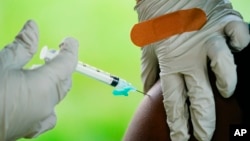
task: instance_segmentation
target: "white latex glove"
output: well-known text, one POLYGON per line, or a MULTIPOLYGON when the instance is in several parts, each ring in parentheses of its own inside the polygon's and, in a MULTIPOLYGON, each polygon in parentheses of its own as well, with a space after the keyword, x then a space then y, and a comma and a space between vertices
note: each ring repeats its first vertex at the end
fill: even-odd
MULTIPOLYGON (((166 1, 144 0, 139 0, 135 8, 137 10, 139 21, 143 21, 160 16, 164 14, 169 13, 180 10, 194 8, 194 7, 202 9, 206 13, 208 21, 204 26, 199 32, 188 32, 179 36, 177 35, 161 41, 150 44, 144 47, 142 53, 142 78, 144 85, 144 91, 148 91, 155 83, 159 78, 160 67, 162 62, 162 66, 167 65, 166 60, 162 59, 159 63, 160 58, 167 58, 175 56, 180 56, 189 51, 190 53, 190 49, 195 47, 207 49, 205 54, 211 61, 211 67, 217 78, 217 86, 220 92, 223 97, 230 97, 234 91, 235 86, 229 86, 230 80, 226 76, 231 74, 224 74, 226 73, 222 72, 228 68, 224 68, 221 70, 217 69, 215 62, 218 59, 216 55, 221 55, 218 52, 222 51, 223 48, 229 48, 233 51, 240 51, 244 49, 248 44, 250 40, 250 37, 248 29, 248 24, 243 21, 241 15, 231 7, 231 3, 227 0, 219 0, 209 1, 203 0, 175 1, 166 1), (148 46, 157 46, 157 49, 152 49, 152 51, 145 51, 148 46), (227 38, 227 44, 224 43, 227 38), (150 53, 144 53, 146 52, 152 52, 150 53)), ((233 69, 231 75, 236 75, 236 71, 233 69)), ((234 56, 226 56, 230 60, 232 60, 234 56)), ((161 71, 168 73, 169 71, 162 68, 161 71)), ((169 65, 168 63, 168 67, 176 66, 176 64, 169 65)), ((199 56, 202 53, 197 52, 199 56)), ((235 82, 238 80, 235 78, 235 82)), ((207 63, 206 61, 203 63, 207 63)))
POLYGON ((54 107, 65 97, 71 86, 71 75, 75 69, 78 59, 78 41, 72 38, 66 38, 60 45, 60 52, 58 56, 44 65, 34 69, 30 70, 23 69, 23 67, 32 57, 35 53, 37 49, 39 37, 38 34, 38 27, 34 21, 31 20, 26 23, 13 42, 6 46, 0 53, 0 140, 5 141, 16 140, 23 137, 29 138, 38 136, 40 134, 54 127, 56 123, 56 117, 54 111, 54 107))
MULTIPOLYGON (((167 116, 166 120, 169 126, 171 140, 190 140, 188 124, 189 114, 190 112, 195 138, 198 140, 211 140, 216 126, 215 104, 213 94, 207 73, 207 62, 210 61, 210 65, 216 77, 216 85, 221 95, 226 98, 230 97, 234 92, 237 82, 237 78, 236 67, 233 56, 229 47, 233 50, 239 51, 244 49, 249 43, 250 37, 247 24, 242 19, 241 15, 233 9, 229 0, 185 0, 181 1, 171 0, 140 0, 137 4, 135 8, 138 14, 139 22, 141 22, 155 18, 162 15, 176 11, 194 8, 199 8, 206 14, 207 20, 206 24, 198 31, 188 32, 177 34, 159 41, 145 45, 142 49, 142 80, 144 84, 144 90, 148 91, 160 77, 163 94, 163 102, 167 116), (185 101, 189 98, 190 103, 189 108, 185 101), (227 43, 227 38, 229 38, 227 43)), ((181 16, 178 16, 176 21, 180 20, 181 16)), ((157 34, 157 32, 152 31, 151 34, 157 34)), ((169 22, 174 22, 172 18, 169 22)), ((166 30, 160 32, 168 32, 166 30)))

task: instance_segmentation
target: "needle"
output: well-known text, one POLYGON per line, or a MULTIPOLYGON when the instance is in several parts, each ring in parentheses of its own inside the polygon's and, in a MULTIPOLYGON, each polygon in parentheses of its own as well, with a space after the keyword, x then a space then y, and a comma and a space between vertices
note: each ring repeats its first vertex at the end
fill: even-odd
POLYGON ((139 90, 135 90, 138 92, 144 95, 148 95, 143 92, 139 90))

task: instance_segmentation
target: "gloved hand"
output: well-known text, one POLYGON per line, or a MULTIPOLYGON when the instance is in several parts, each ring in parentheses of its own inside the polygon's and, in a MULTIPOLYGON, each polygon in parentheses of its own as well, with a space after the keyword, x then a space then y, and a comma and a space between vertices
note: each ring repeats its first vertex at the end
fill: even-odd
POLYGON ((18 34, 13 42, 7 45, 0 53, 0 141, 11 140, 16 140, 19 138, 24 137, 28 138, 35 137, 44 132, 54 127, 56 123, 56 116, 54 112, 54 108, 65 96, 71 87, 71 75, 75 69, 78 59, 78 41, 72 38, 66 38, 60 45, 60 53, 54 59, 39 67, 34 69, 23 69, 23 67, 32 57, 36 53, 39 37, 38 32, 38 28, 35 22, 31 20, 29 20, 18 34))
MULTIPOLYGON (((168 1, 161 1, 137 0, 137 4, 135 7, 138 13, 139 22, 143 22, 154 18, 159 17, 167 13, 171 13, 175 11, 186 9, 194 8, 198 8, 204 11, 207 17, 207 22, 199 32, 191 32, 187 31, 184 35, 186 36, 173 36, 165 40, 157 41, 149 45, 143 46, 142 53, 142 77, 144 85, 144 90, 147 91, 151 88, 158 79, 160 70, 159 63, 159 56, 163 57, 164 56, 169 55, 172 50, 175 50, 171 54, 178 56, 191 48, 198 46, 201 48, 205 48, 206 54, 212 62, 211 63, 212 68, 216 67, 213 60, 219 59, 215 57, 216 52, 220 52, 224 48, 229 48, 233 51, 240 51, 246 47, 250 39, 249 34, 248 27, 247 23, 243 22, 241 15, 237 11, 233 10, 230 3, 222 0, 210 1, 197 1, 193 0, 188 2, 168 1), (162 52, 149 51, 151 55, 145 54, 146 50, 151 50, 149 49, 143 49, 149 46, 160 46, 167 49, 167 51, 165 51, 159 47, 157 48, 162 52)), ((175 22, 180 22, 183 20, 178 19, 171 21, 172 19, 164 21, 162 18, 151 23, 154 23, 148 28, 153 28, 154 31, 137 31, 138 36, 143 38, 139 40, 148 40, 143 37, 152 36, 156 38, 165 32, 173 32, 181 29, 173 29, 172 26, 174 26, 175 22), (165 25, 159 25, 163 20, 163 24, 172 25, 171 27, 162 27, 165 25), (138 35, 145 33, 155 33, 157 35, 138 35), (156 29, 159 27, 165 29, 156 29)), ((218 86, 221 91, 223 97, 230 97, 233 92, 219 87, 231 87, 229 86, 225 86, 228 80, 221 80, 227 78, 219 78, 220 75, 224 76, 229 75, 221 72, 223 70, 217 70, 213 69, 217 77, 218 86), (225 93, 230 93, 229 95, 225 93)), ((139 27, 143 30, 148 26, 142 25, 145 27, 139 27)), ((133 39, 134 38, 138 38, 139 37, 134 36, 131 41, 139 39, 133 39)), ((162 61, 163 64, 168 64, 164 61, 162 61)), ((195 14, 192 18, 196 18, 195 14)), ((186 27, 180 27, 183 28, 188 28, 186 27)))
MULTIPOLYGON (((215 127, 216 118, 215 113, 215 106, 213 92, 210 85, 207 70, 207 62, 210 61, 210 65, 216 77, 216 85, 221 95, 226 98, 230 97, 233 93, 236 87, 237 79, 236 67, 233 56, 228 46, 233 50, 239 51, 248 45, 250 38, 247 24, 243 22, 241 15, 233 9, 229 1, 221 0, 216 0, 212 1, 202 0, 172 1, 146 0, 140 0, 135 7, 138 13, 139 21, 143 23, 150 20, 150 27, 147 32, 152 34, 152 37, 164 35, 169 35, 161 32, 165 32, 178 33, 150 43, 142 47, 142 80, 144 84, 144 90, 147 92, 155 83, 160 77, 164 100, 163 101, 167 118, 166 119, 170 129, 170 135, 172 140, 188 140, 190 136, 188 130, 189 110, 190 112, 195 136, 197 140, 211 140, 215 127), (207 20, 204 26, 200 30, 186 31, 182 31, 188 26, 193 26, 192 18, 197 18, 193 13, 187 23, 183 18, 186 13, 180 10, 192 10, 192 8, 197 8, 203 10, 207 20), (186 102, 188 98, 190 102, 189 108, 186 102), (169 16, 159 17, 165 14, 172 14, 169 16), (165 27, 164 25, 171 25, 170 21, 174 26, 165 27), (156 29, 161 26, 163 29, 156 29), (180 26, 176 28, 175 24, 180 26)), ((131 34, 139 38, 144 37, 147 39, 148 35, 131 34)), ((145 24, 138 29, 146 29, 145 24)), ((144 39, 140 39, 137 41, 144 41, 144 39)), ((139 34, 144 32, 138 31, 139 34)))

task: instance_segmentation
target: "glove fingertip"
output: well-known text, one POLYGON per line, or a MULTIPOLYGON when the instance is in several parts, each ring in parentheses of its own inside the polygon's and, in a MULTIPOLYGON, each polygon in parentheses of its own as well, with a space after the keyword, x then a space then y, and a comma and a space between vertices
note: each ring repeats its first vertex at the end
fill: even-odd
POLYGON ((70 52, 74 54, 75 56, 78 52, 79 43, 78 40, 74 39, 76 38, 70 37, 66 37, 68 38, 65 38, 59 46, 61 50, 65 50, 70 52))

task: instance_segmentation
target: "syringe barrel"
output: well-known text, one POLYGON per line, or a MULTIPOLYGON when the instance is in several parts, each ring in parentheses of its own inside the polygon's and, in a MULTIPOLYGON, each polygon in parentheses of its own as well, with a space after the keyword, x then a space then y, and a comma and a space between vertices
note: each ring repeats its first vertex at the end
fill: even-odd
POLYGON ((79 62, 77 66, 76 71, 93 78, 95 79, 103 82, 117 88, 118 89, 124 88, 127 87, 132 87, 132 85, 125 80, 117 77, 101 70, 91 66, 87 64, 85 64, 81 62, 79 62))
POLYGON ((116 87, 117 86, 119 82, 119 78, 108 73, 96 68, 86 64, 79 62, 77 66, 76 71, 83 74, 93 78, 97 80, 101 81, 114 87, 116 87))
MULTIPOLYGON (((88 76, 95 79, 105 83, 114 87, 115 87, 119 86, 119 88, 121 88, 120 86, 123 86, 124 86, 126 81, 118 78, 118 77, 112 75, 99 69, 98 69, 87 64, 81 63, 83 62, 78 62, 76 69, 76 71, 80 73, 88 76)), ((49 60, 53 59, 57 54, 58 56, 59 51, 55 50, 49 50, 47 46, 45 46, 41 51, 40 55, 40 59, 49 60)))

